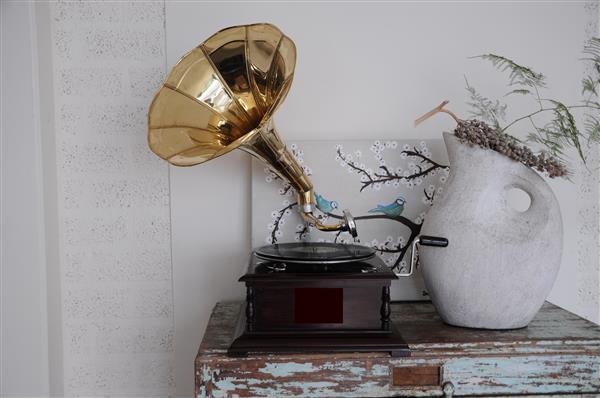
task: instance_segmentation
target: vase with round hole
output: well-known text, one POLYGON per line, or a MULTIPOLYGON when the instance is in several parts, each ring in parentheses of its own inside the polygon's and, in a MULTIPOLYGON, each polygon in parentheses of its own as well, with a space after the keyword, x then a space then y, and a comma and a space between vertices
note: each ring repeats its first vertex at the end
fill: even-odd
POLYGON ((562 247, 562 221, 559 205, 553 192, 545 180, 532 169, 497 152, 461 143, 453 134, 445 133, 444 138, 450 162, 450 176, 443 193, 436 201, 428 213, 421 230, 422 235, 442 236, 448 239, 447 247, 420 246, 419 251, 419 263, 426 287, 433 303, 443 320, 448 324, 465 327, 491 329, 508 329, 525 327, 540 309, 551 289, 560 266, 562 247), (529 207, 523 211, 516 210, 508 201, 509 190, 522 190, 530 197, 529 207))

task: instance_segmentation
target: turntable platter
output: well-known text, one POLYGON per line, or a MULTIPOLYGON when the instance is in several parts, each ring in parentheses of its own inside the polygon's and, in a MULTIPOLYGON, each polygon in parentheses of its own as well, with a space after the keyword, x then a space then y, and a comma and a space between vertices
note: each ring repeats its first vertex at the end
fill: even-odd
POLYGON ((369 247, 353 244, 341 244, 325 242, 299 242, 297 243, 286 243, 264 246, 255 250, 256 256, 266 260, 272 260, 291 263, 337 263, 352 262, 369 259, 375 255, 375 251, 369 247))

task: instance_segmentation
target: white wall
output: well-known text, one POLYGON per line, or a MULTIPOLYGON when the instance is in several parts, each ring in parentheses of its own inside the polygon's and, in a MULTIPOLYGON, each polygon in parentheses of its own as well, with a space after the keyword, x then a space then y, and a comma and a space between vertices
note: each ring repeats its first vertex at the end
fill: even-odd
POLYGON ((34 9, 33 4, 19 4, 15 2, 2 2, 0 12, 2 19, 2 46, 1 51, 2 73, 2 110, 1 114, 2 148, 1 171, 2 175, 1 232, 1 326, 1 396, 21 395, 44 396, 49 395, 49 374, 47 328, 44 202, 38 83, 37 72, 38 65, 34 9))
POLYGON ((150 152, 146 138, 146 117, 148 106, 165 73, 164 3, 159 2, 52 2, 48 9, 50 46, 55 145, 54 152, 57 171, 59 266, 61 301, 62 349, 64 394, 68 396, 166 396, 174 393, 173 368, 173 319, 168 172, 167 165, 150 152))
MULTIPOLYGON (((460 115, 467 115, 463 74, 484 93, 504 93, 504 81, 490 66, 466 57, 491 51, 511 57, 547 74, 553 95, 569 102, 578 101, 582 68, 578 60, 589 20, 597 22, 597 8, 591 11, 581 3, 526 4, 508 3, 368 3, 338 4, 295 3, 291 4, 239 2, 231 3, 191 3, 167 2, 167 65, 171 68, 181 55, 221 28, 232 25, 265 21, 274 23, 295 41, 298 53, 295 81, 288 97, 275 118, 280 132, 286 140, 317 139, 435 138, 454 125, 451 119, 439 116, 417 129, 412 127, 413 119, 445 99, 452 100, 448 107, 460 115)), ((175 377, 178 394, 190 394, 192 385, 191 364, 211 307, 217 301, 241 296, 242 288, 237 280, 246 264, 250 248, 248 203, 250 199, 248 181, 249 157, 242 153, 233 153, 204 165, 186 169, 170 167, 171 185, 175 320, 175 377)), ((591 259, 578 266, 580 212, 587 205, 581 201, 579 191, 592 189, 597 179, 582 187, 580 175, 575 183, 551 182, 562 205, 565 222, 565 254, 558 282, 550 297, 554 302, 598 322, 598 294, 597 241, 597 228, 591 259), (582 280, 588 280, 588 299, 582 299, 582 280)), ((598 201, 597 190, 592 200, 598 201)), ((598 219, 596 210, 591 219, 598 219)))

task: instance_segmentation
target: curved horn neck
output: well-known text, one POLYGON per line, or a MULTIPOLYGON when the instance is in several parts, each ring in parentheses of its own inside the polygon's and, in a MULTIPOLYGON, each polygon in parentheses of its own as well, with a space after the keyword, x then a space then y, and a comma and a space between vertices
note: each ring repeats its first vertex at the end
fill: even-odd
POLYGON ((289 182, 296 191, 298 196, 297 203, 298 209, 304 220, 315 226, 317 229, 325 231, 347 231, 356 237, 356 232, 354 228, 354 224, 349 222, 346 217, 338 223, 329 225, 322 223, 313 213, 316 207, 313 191, 313 187, 312 183, 278 134, 271 118, 268 122, 261 125, 254 132, 247 135, 248 139, 239 145, 239 149, 243 150, 259 159, 265 163, 281 178, 289 182))

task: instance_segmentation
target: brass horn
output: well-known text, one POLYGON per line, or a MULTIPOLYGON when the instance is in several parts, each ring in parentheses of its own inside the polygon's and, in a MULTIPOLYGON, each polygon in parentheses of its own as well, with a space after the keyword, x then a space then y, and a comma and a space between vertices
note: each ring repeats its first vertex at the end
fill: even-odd
POLYGON ((189 52, 177 63, 154 98, 148 113, 148 142, 151 149, 158 156, 177 166, 191 166, 206 162, 237 148, 245 151, 265 162, 282 178, 288 181, 298 194, 298 207, 303 218, 321 230, 331 231, 344 230, 356 236, 355 224, 350 214, 346 212, 342 222, 332 225, 324 225, 313 214, 315 207, 312 183, 287 148, 274 127, 273 115, 288 93, 293 79, 296 57, 296 49, 293 41, 272 24, 253 24, 223 29, 189 52))

